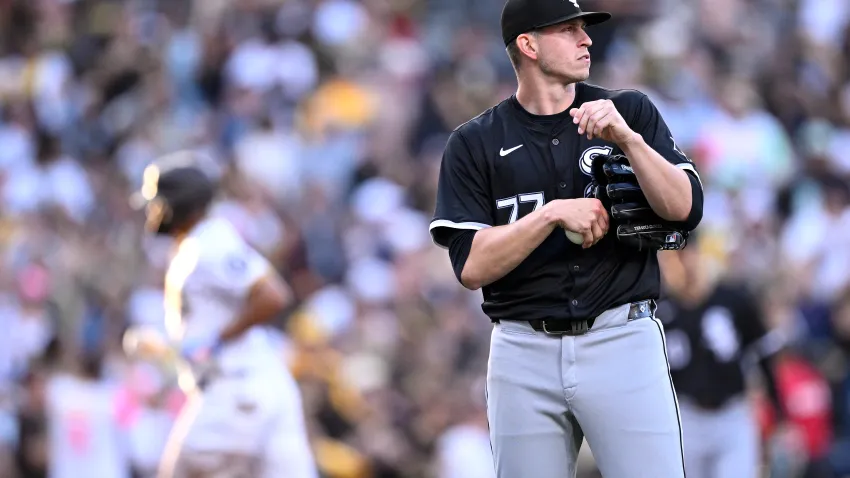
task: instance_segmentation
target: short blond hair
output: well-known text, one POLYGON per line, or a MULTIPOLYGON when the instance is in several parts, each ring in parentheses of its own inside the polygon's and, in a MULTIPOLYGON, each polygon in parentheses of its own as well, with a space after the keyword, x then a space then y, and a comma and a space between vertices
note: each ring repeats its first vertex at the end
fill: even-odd
MULTIPOLYGON (((515 70, 519 70, 522 54, 518 46, 515 38, 512 42, 507 45, 506 50, 509 59, 515 70)), ((527 33, 536 37, 537 35, 537 31, 531 31, 527 33)))

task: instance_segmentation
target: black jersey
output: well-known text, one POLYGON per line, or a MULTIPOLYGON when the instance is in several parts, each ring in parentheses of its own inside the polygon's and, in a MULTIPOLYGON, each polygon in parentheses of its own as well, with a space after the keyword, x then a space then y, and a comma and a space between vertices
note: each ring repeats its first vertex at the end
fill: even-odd
MULTIPOLYGON (((640 134, 648 144, 670 162, 690 172, 693 187, 701 192, 693 197, 702 210, 701 184, 694 165, 676 145, 670 131, 656 108, 646 95, 634 90, 611 90, 584 83, 577 83, 574 103, 562 113, 545 116, 530 114, 512 96, 454 130, 447 143, 441 164, 435 213, 429 229, 435 243, 445 248, 459 231, 475 231, 485 228, 509 224, 553 200, 588 197, 592 177, 591 160, 598 154, 621 153, 615 145, 598 138, 588 140, 586 135, 579 135, 568 110, 590 101, 610 99, 631 128, 640 134)), ((520 264, 503 278, 483 288, 483 310, 492 320, 511 320, 552 319, 579 320, 593 317, 610 308, 630 302, 659 297, 660 273, 655 251, 638 251, 621 246, 612 233, 587 250, 569 241, 562 230, 557 229, 520 264)))
POLYGON ((758 361, 775 353, 781 345, 774 335, 768 334, 759 304, 743 285, 720 284, 699 304, 689 306, 671 297, 659 302, 657 315, 664 325, 669 362, 677 394, 690 399, 706 408, 713 409, 720 407, 730 399, 741 396, 745 391, 745 375, 749 365, 755 366, 758 361))

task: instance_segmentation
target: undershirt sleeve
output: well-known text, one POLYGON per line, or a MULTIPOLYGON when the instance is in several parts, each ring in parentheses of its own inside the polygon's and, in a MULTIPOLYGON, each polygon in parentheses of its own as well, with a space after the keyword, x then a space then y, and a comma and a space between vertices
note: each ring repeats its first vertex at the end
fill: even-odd
POLYGON ((461 277, 463 269, 468 258, 474 237, 477 231, 471 230, 456 230, 448 239, 448 246, 451 263, 457 279, 462 283, 461 277))

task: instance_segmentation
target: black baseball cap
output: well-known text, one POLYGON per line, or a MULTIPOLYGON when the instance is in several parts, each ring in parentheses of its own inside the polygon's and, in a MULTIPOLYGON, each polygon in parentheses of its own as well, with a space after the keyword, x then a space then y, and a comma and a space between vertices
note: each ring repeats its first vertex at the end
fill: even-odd
POLYGON ((588 25, 598 24, 608 20, 613 16, 606 12, 582 12, 577 0, 507 0, 502 11, 501 22, 502 35, 506 46, 510 44, 519 35, 536 29, 580 18, 584 19, 588 25))

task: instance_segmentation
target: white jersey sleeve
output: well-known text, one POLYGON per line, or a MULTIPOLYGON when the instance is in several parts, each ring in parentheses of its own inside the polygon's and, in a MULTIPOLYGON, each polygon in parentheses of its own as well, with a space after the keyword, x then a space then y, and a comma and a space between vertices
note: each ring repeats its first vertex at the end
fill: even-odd
MULTIPOLYGON (((251 288, 263 277, 273 271, 272 265, 243 239, 229 221, 219 218, 210 218, 197 225, 180 246, 176 256, 172 259, 166 279, 166 298, 171 300, 171 307, 167 306, 167 317, 171 317, 172 336, 185 340, 217 334, 226 326, 239 318, 251 288)), ((228 342, 219 355, 223 368, 239 367, 262 362, 264 353, 274 353, 264 326, 255 326, 240 337, 228 342)))
POLYGON ((245 298, 253 285, 271 271, 271 266, 267 260, 233 231, 231 236, 225 239, 219 236, 223 241, 217 243, 212 255, 207 263, 209 285, 216 290, 236 299, 245 298))

